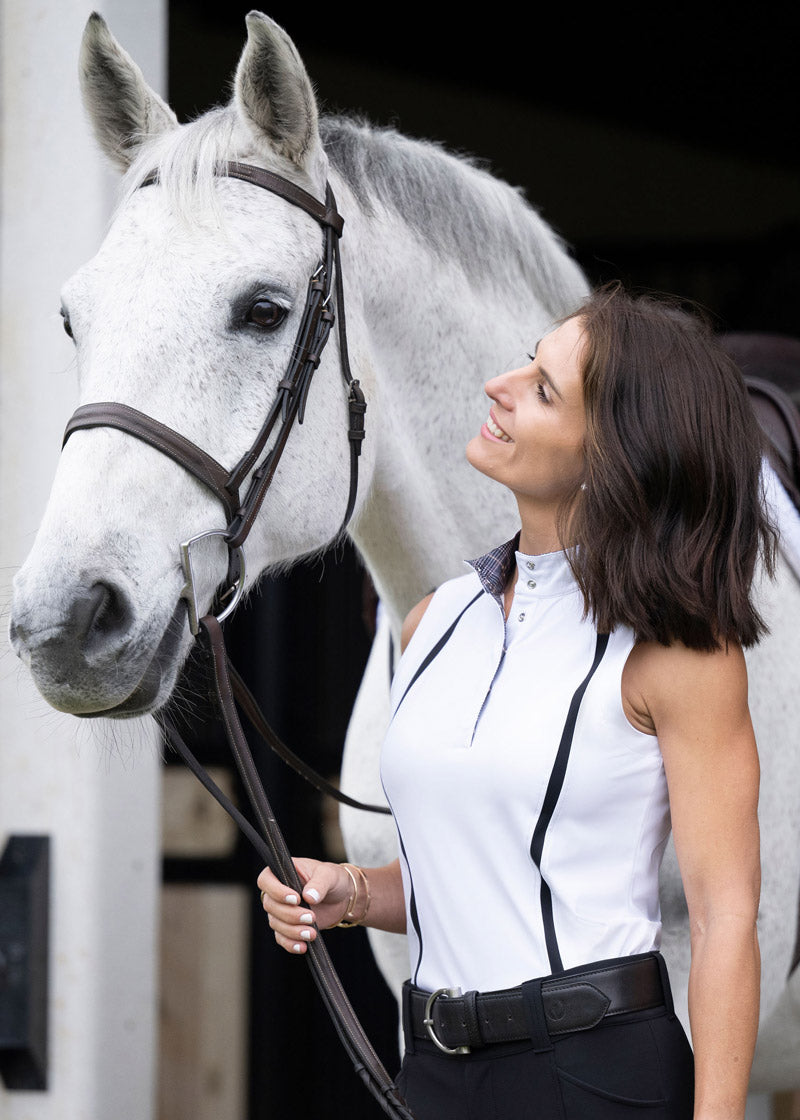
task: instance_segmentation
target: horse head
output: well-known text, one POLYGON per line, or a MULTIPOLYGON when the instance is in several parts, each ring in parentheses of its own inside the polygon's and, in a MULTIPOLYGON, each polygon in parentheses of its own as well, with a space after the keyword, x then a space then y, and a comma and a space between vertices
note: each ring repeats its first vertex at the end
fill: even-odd
MULTIPOLYGON (((318 221, 284 199, 215 172, 231 159, 271 170, 320 200, 325 198, 327 169, 312 86, 291 40, 267 17, 252 12, 230 104, 182 127, 96 14, 85 29, 79 69, 84 102, 102 151, 124 174, 121 202, 98 254, 65 284, 62 304, 65 328, 74 340, 81 405, 111 401, 136 410, 178 432, 230 470, 238 464, 260 430, 291 357, 310 279, 321 262, 322 238, 318 221)), ((30 556, 16 578, 11 627, 12 644, 29 666, 39 690, 54 707, 74 714, 132 716, 157 708, 168 699, 191 642, 182 590, 179 542, 227 525, 225 510, 208 488, 153 447, 117 429, 98 427, 73 431, 62 453, 48 506, 30 556)), ((248 569, 255 574, 317 551, 336 537, 348 499, 349 467, 347 396, 339 372, 336 340, 332 338, 320 361, 301 425, 295 424, 263 510, 248 540, 248 569)), ((213 537, 192 556, 199 608, 207 609, 227 569, 227 551, 213 537)))

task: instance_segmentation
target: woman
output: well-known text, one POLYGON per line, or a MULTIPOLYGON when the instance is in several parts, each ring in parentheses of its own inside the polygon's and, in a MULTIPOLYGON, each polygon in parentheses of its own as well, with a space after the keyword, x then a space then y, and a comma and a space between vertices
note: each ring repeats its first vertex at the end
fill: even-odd
POLYGON ((398 828, 401 858, 386 867, 365 869, 301 859, 302 900, 265 869, 258 881, 278 944, 301 954, 320 928, 356 923, 409 934, 412 978, 404 991, 405 1058, 398 1084, 419 1120, 476 1117, 597 1118, 630 1115, 703 1120, 742 1120, 757 1027, 760 970, 756 926, 759 895, 758 766, 742 651, 764 632, 749 591, 759 552, 772 568, 775 540, 760 503, 760 444, 740 375, 702 323, 669 303, 603 290, 541 340, 529 364, 488 382, 489 417, 466 451, 472 465, 514 492, 520 512, 520 536, 474 562, 471 573, 444 585, 414 608, 403 625, 403 655, 393 685, 393 715, 381 760, 384 785, 398 828), (675 1013, 659 944, 658 869, 671 826, 691 922, 690 1015, 694 1057, 675 1013))

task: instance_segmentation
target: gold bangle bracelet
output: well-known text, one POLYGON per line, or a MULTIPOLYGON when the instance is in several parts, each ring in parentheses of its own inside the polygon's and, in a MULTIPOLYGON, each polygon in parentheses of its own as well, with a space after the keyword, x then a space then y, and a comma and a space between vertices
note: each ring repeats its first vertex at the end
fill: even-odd
POLYGON ((366 917, 370 906, 371 898, 368 880, 362 867, 343 863, 339 865, 347 871, 353 885, 354 892, 349 901, 342 918, 336 925, 343 928, 349 928, 361 924, 366 917), (364 884, 365 902, 363 910, 357 918, 355 911, 359 896, 359 886, 356 881, 354 871, 358 872, 364 884))
POLYGON ((365 920, 369 911, 371 900, 371 896, 368 878, 363 868, 357 865, 356 868, 363 880, 366 897, 366 900, 363 912, 358 919, 358 924, 363 923, 365 920))
POLYGON ((352 886, 352 893, 349 898, 341 919, 335 925, 338 927, 348 928, 357 924, 354 918, 353 909, 356 903, 358 894, 358 885, 350 865, 345 862, 339 865, 344 868, 350 878, 352 886))

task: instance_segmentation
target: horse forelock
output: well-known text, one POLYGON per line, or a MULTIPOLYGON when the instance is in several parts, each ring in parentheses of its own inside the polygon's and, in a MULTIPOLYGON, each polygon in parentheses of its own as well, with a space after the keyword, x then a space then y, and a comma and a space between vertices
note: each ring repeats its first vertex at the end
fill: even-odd
POLYGON ((123 179, 120 197, 120 209, 134 195, 148 177, 155 174, 163 187, 168 191, 175 211, 185 221, 196 221, 207 215, 217 215, 213 185, 215 165, 221 160, 229 158, 236 123, 234 115, 225 107, 208 112, 189 125, 164 132, 153 138, 145 137, 139 147, 136 157, 123 179))
POLYGON ((208 220, 220 224, 221 214, 218 194, 215 189, 220 165, 231 160, 268 165, 270 169, 292 179, 307 190, 314 190, 301 172, 284 158, 274 153, 267 162, 262 151, 257 154, 252 134, 242 122, 234 107, 230 105, 210 110, 188 124, 144 140, 134 161, 123 179, 120 207, 124 205, 151 175, 156 174, 159 183, 167 192, 176 215, 186 224, 197 224, 208 220))

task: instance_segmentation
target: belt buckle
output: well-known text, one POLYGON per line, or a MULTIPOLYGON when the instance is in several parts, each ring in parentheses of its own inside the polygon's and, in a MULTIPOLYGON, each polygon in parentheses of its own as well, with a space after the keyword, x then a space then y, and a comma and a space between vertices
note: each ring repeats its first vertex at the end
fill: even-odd
POLYGON ((438 997, 456 998, 462 995, 461 988, 441 988, 431 993, 426 1003, 423 1024, 430 1039, 443 1053, 450 1055, 463 1055, 471 1053, 471 1049, 468 1045, 452 1048, 444 1045, 437 1037, 434 1031, 434 1021, 432 1015, 433 1006, 438 997))

